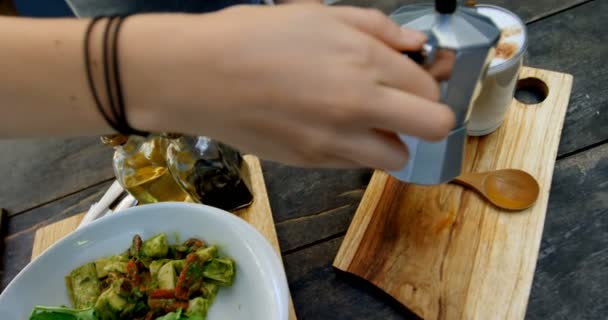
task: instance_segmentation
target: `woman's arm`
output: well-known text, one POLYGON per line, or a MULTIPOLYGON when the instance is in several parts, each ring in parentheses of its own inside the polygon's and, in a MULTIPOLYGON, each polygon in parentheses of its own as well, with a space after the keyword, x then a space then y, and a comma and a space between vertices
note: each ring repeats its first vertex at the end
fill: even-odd
MULTIPOLYGON (((421 68, 401 55, 399 51, 420 49, 425 37, 417 32, 401 29, 380 13, 364 9, 346 8, 330 8, 319 5, 264 7, 236 7, 205 15, 181 15, 173 14, 132 16, 125 21, 119 39, 119 54, 125 104, 129 121, 135 129, 207 135, 268 159, 304 166, 328 167, 361 166, 396 169, 405 163, 407 151, 393 132, 401 132, 431 140, 443 138, 453 126, 453 116, 447 107, 437 103, 438 89, 436 82, 421 68)), ((111 131, 97 111, 86 80, 83 52, 83 37, 87 22, 76 20, 37 20, 0 17, 0 137, 103 134, 111 131)))
POLYGON ((110 129, 98 112, 88 87, 84 68, 83 37, 87 22, 74 19, 35 19, 0 17, 0 136, 5 138, 16 137, 84 135, 108 133, 110 129))

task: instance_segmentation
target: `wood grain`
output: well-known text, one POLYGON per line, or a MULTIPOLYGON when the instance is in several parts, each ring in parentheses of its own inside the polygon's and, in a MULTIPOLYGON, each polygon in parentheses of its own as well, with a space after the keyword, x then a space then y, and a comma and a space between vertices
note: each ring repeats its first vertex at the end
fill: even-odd
MULTIPOLYGON (((276 225, 278 235, 283 253, 286 254, 314 244, 339 235, 343 235, 348 227, 356 210, 358 202, 325 211, 320 213, 304 217, 287 220, 276 225)), ((364 191, 360 191, 361 196, 364 191)))
POLYGON ((556 165, 548 210, 533 284, 526 318, 531 320, 552 319, 605 319, 608 314, 608 297, 606 291, 608 281, 608 143, 559 161, 556 165))
MULTIPOLYGON (((608 267, 608 166, 608 143, 556 162, 544 230, 526 320, 569 319, 591 320, 602 319, 608 312, 608 297, 605 293, 608 283, 606 272, 608 267)), ((338 237, 285 255, 284 261, 298 315, 303 319, 315 320, 336 319, 363 319, 367 320, 406 319, 416 319, 390 303, 389 299, 350 279, 336 276, 332 270, 331 264, 344 237, 338 237)), ((313 223, 303 218, 295 220, 290 227, 295 237, 313 223)), ((328 216, 342 215, 340 211, 327 212, 325 219, 334 220, 328 216)), ((312 215, 310 219, 320 219, 312 215)), ((282 249, 286 246, 281 241, 282 249)))
POLYGON ((372 174, 372 170, 366 169, 341 170, 331 169, 320 170, 307 168, 299 168, 266 161, 263 164, 269 195, 276 223, 288 220, 317 214, 346 205, 357 203, 361 196, 359 190, 365 188, 372 174))
POLYGON ((254 201, 250 206, 237 211, 236 214, 253 226, 261 233, 263 234, 280 256, 280 250, 271 208, 269 201, 263 174, 260 162, 257 157, 249 155, 245 155, 244 160, 247 165, 247 169, 246 174, 249 178, 249 186, 254 196, 254 201))
POLYGON ((504 125, 496 132, 486 137, 468 139, 466 146, 465 171, 478 172, 504 168, 515 168, 527 171, 539 181, 541 193, 537 202, 532 208, 517 214, 508 214, 486 203, 476 194, 454 185, 418 186, 404 184, 379 171, 375 172, 334 262, 335 268, 360 276, 377 286, 425 319, 520 319, 524 317, 540 243, 558 144, 572 84, 571 75, 524 67, 520 76, 541 79, 549 88, 549 94, 543 103, 536 105, 526 105, 513 101, 504 125))
POLYGON ((19 214, 26 210, 48 202, 94 185, 113 177, 112 160, 113 149, 101 144, 98 137, 86 138, 29 140, 0 140, 0 175, 3 180, 0 186, 0 202, 11 215, 19 214))
MULTIPOLYGON (((253 226, 269 241, 280 257, 280 249, 269 202, 261 166, 258 158, 250 155, 245 155, 244 160, 247 165, 250 186, 254 197, 253 203, 248 207, 240 210, 234 213, 253 226)), ((32 259, 44 252, 47 248, 76 229, 82 219, 84 212, 41 228, 36 231, 33 244, 32 253, 32 259)), ((296 316, 291 298, 290 297, 289 314, 289 319, 295 320, 296 316)))
MULTIPOLYGON (((263 173, 259 159, 251 155, 247 155, 243 157, 248 166, 248 174, 251 190, 254 195, 254 200, 250 207, 239 210, 237 214, 256 228, 269 241, 276 251, 282 262, 281 252, 270 205, 263 173)), ((293 302, 290 294, 289 305, 289 319, 293 320, 297 319, 293 302)))
POLYGON ((49 247, 53 244, 69 234, 77 228, 83 218, 85 213, 81 213, 39 229, 35 232, 31 258, 32 260, 44 252, 49 247))
POLYGON ((418 319, 410 312, 406 312, 403 307, 393 303, 384 295, 379 295, 377 290, 370 290, 370 286, 364 286, 344 278, 340 275, 336 275, 332 267, 332 262, 343 238, 339 237, 324 242, 284 256, 286 270, 292 290, 294 302, 300 319, 315 320, 341 319, 348 320, 391 320, 418 319))
MULTIPOLYGON (((558 154, 562 156, 571 153, 588 146, 608 141, 608 96, 606 92, 606 83, 608 83, 608 64, 605 57, 608 57, 608 34, 602 24, 598 24, 597 21, 604 20, 608 11, 608 1, 592 1, 544 20, 536 22, 528 26, 529 38, 528 53, 524 61, 526 65, 539 67, 572 74, 575 78, 558 154)), ((531 3, 536 1, 527 1, 531 3)))
POLYGON ((77 193, 64 197, 59 200, 37 207, 21 214, 9 217, 8 222, 8 235, 4 239, 6 247, 2 260, 6 262, 4 268, 1 273, 2 277, 1 287, 4 288, 27 264, 31 258, 34 236, 37 229, 46 226, 89 209, 94 202, 98 201, 110 185, 110 183, 104 183, 83 190, 77 193))

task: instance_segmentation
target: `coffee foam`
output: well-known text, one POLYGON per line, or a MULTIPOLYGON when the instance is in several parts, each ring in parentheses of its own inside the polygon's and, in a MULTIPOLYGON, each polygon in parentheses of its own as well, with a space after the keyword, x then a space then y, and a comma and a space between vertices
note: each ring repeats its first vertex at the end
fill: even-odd
POLYGON ((496 54, 490 64, 490 71, 494 68, 517 57, 524 48, 526 43, 526 32, 525 27, 521 20, 514 14, 504 9, 495 6, 477 5, 476 8, 478 13, 488 17, 494 22, 501 31, 501 37, 496 49, 496 54))

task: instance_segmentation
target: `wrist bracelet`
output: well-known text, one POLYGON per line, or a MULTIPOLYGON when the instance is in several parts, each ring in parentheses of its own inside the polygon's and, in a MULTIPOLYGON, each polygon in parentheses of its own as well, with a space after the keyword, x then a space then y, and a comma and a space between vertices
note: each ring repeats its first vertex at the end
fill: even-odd
POLYGON ((124 16, 104 18, 99 17, 92 19, 87 27, 85 34, 84 45, 85 69, 89 86, 98 110, 102 115, 106 122, 116 131, 123 134, 132 135, 139 135, 146 136, 148 133, 134 129, 128 123, 126 114, 120 73, 118 49, 118 40, 120 28, 125 18, 124 16), (97 66, 92 58, 93 53, 91 49, 91 35, 95 32, 95 27, 99 22, 104 23, 103 29, 101 52, 95 52, 102 57, 96 60, 101 63, 97 66), (99 88, 105 86, 105 96, 107 103, 102 102, 99 88), (95 82, 95 77, 100 71, 103 79, 99 85, 95 82))

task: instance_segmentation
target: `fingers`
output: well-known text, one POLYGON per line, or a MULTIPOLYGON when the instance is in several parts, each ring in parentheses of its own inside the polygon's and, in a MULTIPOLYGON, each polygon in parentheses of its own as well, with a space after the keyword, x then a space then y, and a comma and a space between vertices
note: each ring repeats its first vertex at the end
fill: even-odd
POLYGON ((376 74, 377 81, 388 86, 410 92, 414 92, 418 95, 436 101, 439 97, 439 88, 432 76, 420 66, 399 52, 404 50, 411 51, 420 50, 426 39, 424 34, 414 30, 402 29, 379 11, 349 7, 332 8, 332 13, 342 20, 369 36, 369 46, 362 46, 369 51, 370 63, 376 74))
POLYGON ((426 71, 420 66, 400 53, 385 46, 378 45, 373 47, 372 57, 377 79, 383 85, 404 91, 415 93, 419 96, 435 101, 439 100, 439 88, 438 84, 429 72, 426 71))
POLYGON ((456 59, 455 53, 448 49, 442 49, 437 52, 434 63, 430 66, 427 70, 433 77, 439 81, 448 80, 450 77, 454 68, 454 64, 456 59))
POLYGON ((262 119, 252 121, 249 127, 246 123, 240 127, 247 129, 248 134, 235 141, 226 141, 243 152, 255 154, 266 160, 276 161, 294 166, 310 168, 329 168, 334 169, 361 168, 363 165, 337 151, 336 146, 341 139, 332 126, 303 126, 302 122, 285 119, 278 119, 278 121, 266 121, 262 119))
POLYGON ((379 41, 378 45, 370 44, 371 64, 378 82, 384 85, 376 87, 380 91, 379 98, 372 101, 373 106, 368 106, 371 113, 369 119, 373 122, 373 127, 392 132, 404 133, 431 141, 439 140, 447 136, 454 125, 454 115, 447 106, 434 102, 439 99, 439 87, 432 75, 410 59, 403 56, 399 51, 408 50, 419 50, 425 40, 425 36, 415 31, 402 29, 381 13, 377 11, 352 8, 337 8, 334 14, 347 23, 352 25, 361 31, 373 37, 370 41, 379 41))
POLYGON ((396 89, 385 87, 378 87, 379 92, 369 103, 365 117, 367 118, 371 126, 388 131, 407 134, 431 141, 439 140, 447 136, 454 125, 454 113, 446 106, 396 89))
POLYGON ((379 11, 374 9, 365 9, 350 7, 332 7, 330 9, 333 15, 348 24, 353 26, 363 32, 383 42, 387 45, 399 51, 407 51, 419 50, 426 41, 426 35, 415 30, 409 29, 403 29, 392 21, 385 15, 379 11))
POLYGON ((372 129, 372 130, 357 132, 350 132, 336 148, 336 151, 344 157, 365 167, 392 170, 399 170, 406 164, 408 157, 408 151, 404 144, 400 141, 396 135, 377 131, 372 129))

